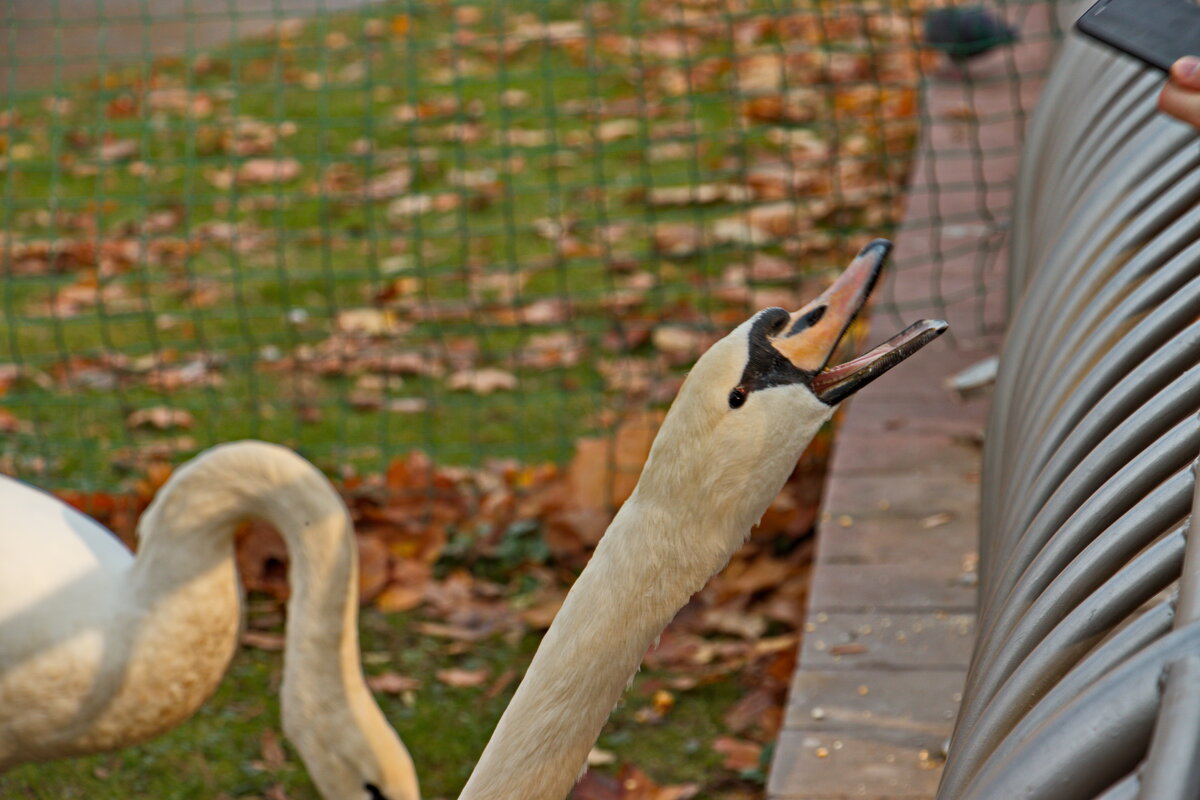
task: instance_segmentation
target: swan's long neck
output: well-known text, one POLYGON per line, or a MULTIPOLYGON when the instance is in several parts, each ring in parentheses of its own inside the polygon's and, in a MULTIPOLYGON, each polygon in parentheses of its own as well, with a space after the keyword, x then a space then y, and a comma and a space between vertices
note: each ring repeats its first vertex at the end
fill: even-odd
POLYGON ((365 686, 359 662, 357 631, 357 560, 352 525, 343 502, 322 475, 306 461, 287 449, 261 443, 245 442, 219 447, 177 472, 139 523, 141 543, 130 581, 127 614, 136 619, 127 680, 110 704, 110 714, 124 726, 146 726, 148 736, 189 716, 215 689, 235 648, 240 617, 233 537, 237 524, 251 517, 270 522, 286 539, 291 563, 282 706, 284 730, 300 751, 317 786, 330 797, 322 783, 325 764, 343 768, 350 762, 361 775, 386 775, 407 771, 416 797, 416 784, 411 762, 365 686), (357 764, 378 752, 394 764, 357 764))
MULTIPOLYGON (((722 544, 705 553, 680 544, 693 524, 735 524, 730 521, 691 521, 674 511, 650 506, 635 495, 623 506, 563 604, 459 799, 496 800, 519 797, 531 800, 562 800, 577 780, 590 749, 651 644, 676 613, 730 557, 730 547, 722 544)), ((694 537, 702 540, 740 543, 744 531, 730 536, 694 537)))

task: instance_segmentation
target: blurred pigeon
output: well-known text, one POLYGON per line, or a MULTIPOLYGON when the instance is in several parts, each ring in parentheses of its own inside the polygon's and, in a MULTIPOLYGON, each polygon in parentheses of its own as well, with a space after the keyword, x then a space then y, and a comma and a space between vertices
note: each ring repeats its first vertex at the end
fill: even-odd
POLYGON ((981 6, 952 6, 931 10, 924 16, 924 37, 928 45, 944 53, 961 69, 969 59, 985 54, 996 47, 1017 41, 1017 30, 1009 25, 993 12, 981 6))

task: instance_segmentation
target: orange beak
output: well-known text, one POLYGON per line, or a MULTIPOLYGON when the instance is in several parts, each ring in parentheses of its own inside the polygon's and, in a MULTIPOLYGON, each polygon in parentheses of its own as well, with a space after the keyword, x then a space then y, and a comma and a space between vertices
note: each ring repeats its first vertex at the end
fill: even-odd
POLYGON ((922 320, 865 354, 840 365, 828 368, 828 363, 839 342, 868 299, 892 247, 888 240, 876 239, 864 247, 840 277, 820 296, 791 315, 776 337, 770 338, 770 344, 796 368, 814 374, 810 386, 817 398, 830 405, 836 404, 907 358, 946 330, 948 323, 938 320, 922 320))

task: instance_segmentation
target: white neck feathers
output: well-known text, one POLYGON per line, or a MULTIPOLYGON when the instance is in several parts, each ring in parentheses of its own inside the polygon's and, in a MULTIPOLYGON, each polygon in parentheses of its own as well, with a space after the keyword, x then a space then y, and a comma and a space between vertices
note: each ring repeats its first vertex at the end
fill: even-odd
MULTIPOLYGON (((641 501, 636 492, 621 509, 559 611, 461 795, 460 800, 500 800, 519 796, 528 800, 562 800, 579 777, 589 751, 652 642, 689 598, 727 561, 732 548, 722 548, 706 553, 686 549, 688 521, 641 501)), ((707 541, 732 538, 701 536, 707 541)))

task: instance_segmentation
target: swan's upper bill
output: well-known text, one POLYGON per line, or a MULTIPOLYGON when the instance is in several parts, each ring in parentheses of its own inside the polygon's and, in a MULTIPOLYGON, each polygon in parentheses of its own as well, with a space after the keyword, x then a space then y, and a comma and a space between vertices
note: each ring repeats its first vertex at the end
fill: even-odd
POLYGON ((843 274, 821 295, 797 311, 790 313, 780 308, 766 309, 754 319, 749 332, 750 354, 740 382, 730 393, 731 406, 740 404, 750 392, 768 387, 800 383, 807 385, 818 399, 830 406, 837 404, 920 349, 947 329, 947 323, 939 320, 921 320, 865 354, 840 365, 830 367, 828 363, 836 347, 872 291, 892 246, 888 240, 876 239, 864 247, 843 274))

